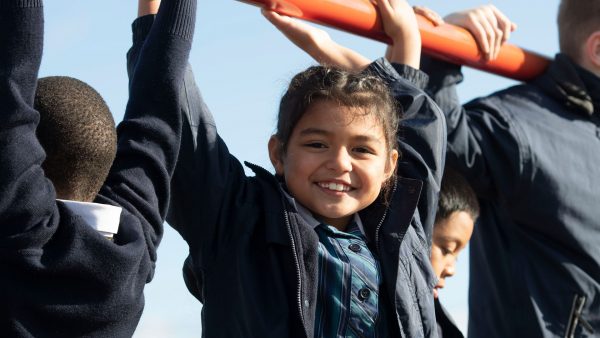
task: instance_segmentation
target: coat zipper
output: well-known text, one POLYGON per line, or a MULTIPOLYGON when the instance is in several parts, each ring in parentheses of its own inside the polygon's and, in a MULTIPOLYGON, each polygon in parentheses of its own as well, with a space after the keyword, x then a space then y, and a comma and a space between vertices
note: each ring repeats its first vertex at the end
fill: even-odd
POLYGON ((586 297, 575 294, 573 301, 565 334, 565 338, 574 338, 575 332, 577 327, 580 322, 581 326, 591 334, 593 334, 594 330, 592 326, 581 316, 582 314, 583 308, 586 302, 586 297))
MULTIPOLYGON (((299 312, 301 323, 304 328, 305 326, 303 310, 302 305, 302 296, 301 292, 302 288, 301 271, 299 261, 297 254, 296 245, 293 236, 292 230, 287 211, 284 209, 284 217, 292 249, 293 256, 296 269, 297 285, 298 290, 297 295, 297 304, 299 312)), ((387 215, 388 211, 386 206, 386 208, 383 215, 376 228, 375 238, 376 244, 376 248, 378 253, 380 252, 379 235, 380 229, 387 215)), ((393 195, 396 190, 397 186, 397 180, 395 180, 391 195, 393 195)), ((311 337, 308 333, 305 328, 306 337, 311 337)), ((264 170, 266 170, 259 166, 253 165, 264 170)), ((284 207, 286 202, 283 202, 284 207)))
MULTIPOLYGON (((304 329, 306 337, 310 337, 306 331, 305 324, 304 316, 302 306, 302 297, 301 292, 302 288, 301 271, 295 243, 293 236, 291 224, 289 220, 288 213, 285 207, 286 204, 282 197, 282 204, 284 208, 284 218, 288 232, 289 237, 292 249, 296 271, 297 283, 298 292, 297 293, 297 302, 301 323, 304 329)), ((254 164, 248 163, 252 166, 262 169, 264 171, 268 171, 260 166, 254 164)))
POLYGON ((382 217, 376 228, 375 237, 376 248, 378 255, 379 257, 380 255, 380 248, 379 237, 380 229, 387 215, 387 207, 382 217))
MULTIPOLYGON (((379 257, 381 252, 380 249, 380 243, 379 239, 380 229, 387 215, 388 211, 388 207, 386 207, 382 217, 379 222, 376 228, 375 235, 375 240, 376 248, 378 255, 379 257)), ((397 188, 397 179, 395 179, 393 188, 389 196, 393 196, 397 188)))
MULTIPOLYGON (((292 230, 287 211, 284 210, 284 216, 287 229, 291 244, 294 261, 296 269, 297 285, 298 290, 297 293, 297 303, 300 316, 301 324, 305 328, 304 318, 302 304, 302 297, 301 293, 302 287, 301 272, 300 268, 299 259, 297 255, 296 246, 293 236, 292 230)), ((308 338, 308 334, 305 329, 306 334, 308 338)))

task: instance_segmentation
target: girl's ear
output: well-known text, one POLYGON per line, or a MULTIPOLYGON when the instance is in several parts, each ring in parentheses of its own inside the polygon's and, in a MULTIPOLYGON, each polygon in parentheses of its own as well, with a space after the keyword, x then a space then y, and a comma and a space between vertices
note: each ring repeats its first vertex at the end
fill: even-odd
POLYGON ((275 168, 276 174, 283 176, 284 172, 283 160, 282 155, 283 157, 282 145, 278 138, 274 135, 272 135, 269 140, 268 145, 268 150, 270 159, 273 166, 275 168))
POLYGON ((397 150, 393 149, 390 153, 389 157, 390 156, 385 169, 385 176, 386 180, 390 178, 393 174, 395 171, 399 154, 397 150))

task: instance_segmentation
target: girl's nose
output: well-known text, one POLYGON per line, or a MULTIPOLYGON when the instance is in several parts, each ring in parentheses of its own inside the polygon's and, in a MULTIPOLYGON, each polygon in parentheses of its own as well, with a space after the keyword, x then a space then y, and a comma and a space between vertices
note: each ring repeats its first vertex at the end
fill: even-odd
POLYGON ((352 159, 346 148, 341 148, 335 151, 332 151, 332 155, 327 164, 327 169, 335 170, 341 172, 348 172, 352 170, 352 159))

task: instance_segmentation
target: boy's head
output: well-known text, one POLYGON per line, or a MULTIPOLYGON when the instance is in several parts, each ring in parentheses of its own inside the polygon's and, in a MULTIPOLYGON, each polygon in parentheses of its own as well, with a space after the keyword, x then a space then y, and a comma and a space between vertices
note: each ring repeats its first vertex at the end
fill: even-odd
POLYGON ((290 193, 303 205, 312 211, 318 218, 332 225, 344 227, 351 215, 363 209, 374 201, 393 175, 398 154, 395 136, 398 125, 398 115, 394 101, 386 85, 374 76, 352 73, 328 67, 314 66, 295 76, 281 101, 276 134, 269 140, 269 153, 277 174, 283 176, 290 193))
POLYGON ((457 173, 447 168, 444 172, 439 198, 438 209, 434 225, 431 259, 432 266, 439 280, 434 290, 434 296, 437 298, 438 289, 443 288, 445 283, 445 277, 451 277, 454 273, 455 262, 457 257, 460 252, 467 244, 472 234, 475 221, 479 214, 479 205, 475 194, 464 178, 457 173))
POLYGON ((108 174, 116 153, 116 135, 115 124, 109 109, 104 101, 96 91, 88 85, 74 78, 58 76, 39 78, 34 107, 40 113, 40 120, 37 130, 37 136, 46 153, 46 158, 43 164, 43 168, 47 177, 51 180, 57 193, 57 198, 80 201, 93 201, 108 174))
POLYGON ((557 22, 558 23, 560 50, 578 63, 585 67, 590 63, 594 66, 600 69, 600 0, 562 0, 560 4, 557 22))

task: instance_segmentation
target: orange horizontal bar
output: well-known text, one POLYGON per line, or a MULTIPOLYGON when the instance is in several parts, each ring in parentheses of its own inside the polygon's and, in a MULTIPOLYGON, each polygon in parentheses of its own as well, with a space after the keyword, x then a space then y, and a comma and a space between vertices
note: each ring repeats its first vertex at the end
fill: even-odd
MULTIPOLYGON (((480 53, 473 37, 467 30, 453 25, 445 24, 436 27, 428 20, 421 16, 417 16, 422 42, 423 53, 454 63, 468 66, 513 79, 524 81, 534 78, 545 70, 550 62, 548 58, 534 52, 528 51, 512 44, 504 44, 500 51, 498 58, 492 61, 485 61, 480 53)), ((369 0, 238 0, 251 4, 268 8, 281 14, 307 20, 387 43, 392 42, 383 31, 381 22, 375 5, 369 0)))

